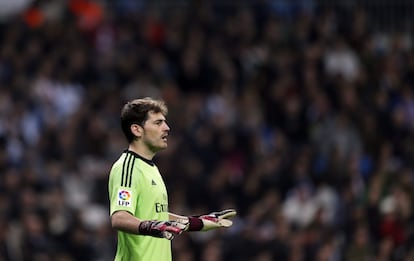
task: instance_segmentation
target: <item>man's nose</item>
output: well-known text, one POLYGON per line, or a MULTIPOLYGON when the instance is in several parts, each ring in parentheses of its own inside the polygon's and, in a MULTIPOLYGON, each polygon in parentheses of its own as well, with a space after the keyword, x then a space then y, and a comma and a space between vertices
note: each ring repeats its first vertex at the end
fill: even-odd
POLYGON ((169 125, 166 123, 164 125, 164 129, 167 131, 171 130, 170 129, 169 125))

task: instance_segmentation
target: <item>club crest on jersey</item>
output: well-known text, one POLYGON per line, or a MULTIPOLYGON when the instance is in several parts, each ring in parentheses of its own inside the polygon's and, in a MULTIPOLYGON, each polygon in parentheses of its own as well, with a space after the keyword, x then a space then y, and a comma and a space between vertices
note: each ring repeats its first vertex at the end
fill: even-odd
POLYGON ((132 194, 130 191, 124 189, 120 189, 118 192, 118 206, 130 206, 131 202, 131 198, 132 194))

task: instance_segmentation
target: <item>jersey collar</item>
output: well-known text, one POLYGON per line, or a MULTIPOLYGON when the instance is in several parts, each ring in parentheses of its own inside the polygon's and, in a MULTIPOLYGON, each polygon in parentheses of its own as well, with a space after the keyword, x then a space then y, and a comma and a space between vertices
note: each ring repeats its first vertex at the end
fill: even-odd
POLYGON ((142 160, 148 164, 152 166, 154 166, 155 165, 153 161, 151 160, 149 160, 132 151, 127 149, 125 149, 124 152, 127 153, 131 154, 137 158, 141 159, 142 160))

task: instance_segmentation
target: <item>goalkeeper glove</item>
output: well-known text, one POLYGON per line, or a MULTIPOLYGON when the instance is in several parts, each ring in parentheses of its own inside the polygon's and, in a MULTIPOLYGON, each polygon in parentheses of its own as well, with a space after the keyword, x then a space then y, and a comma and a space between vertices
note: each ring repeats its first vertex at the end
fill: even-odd
POLYGON ((188 224, 189 223, 174 221, 156 221, 149 220, 145 221, 141 221, 139 225, 139 234, 143 235, 147 235, 160 238, 165 238, 169 240, 173 239, 175 235, 179 235, 180 234, 187 228, 188 224))
POLYGON ((233 217, 238 213, 233 209, 227 209, 229 210, 225 210, 217 212, 213 212, 207 215, 203 215, 194 217, 190 217, 188 218, 189 220, 188 231, 207 231, 213 229, 224 227, 229 227, 231 226, 233 222, 227 218, 229 218, 233 217))

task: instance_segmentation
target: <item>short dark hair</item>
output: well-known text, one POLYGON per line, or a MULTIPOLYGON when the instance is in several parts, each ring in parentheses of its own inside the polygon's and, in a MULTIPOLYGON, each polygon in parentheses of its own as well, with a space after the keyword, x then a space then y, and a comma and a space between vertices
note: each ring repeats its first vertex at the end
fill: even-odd
POLYGON ((125 136, 129 143, 133 141, 135 137, 130 128, 132 124, 137 124, 143 126, 145 122, 148 118, 148 113, 151 112, 157 113, 161 112, 165 116, 167 115, 168 111, 167 107, 164 101, 155 99, 148 97, 140 99, 135 99, 128 102, 124 105, 121 111, 121 124, 122 130, 125 136))

